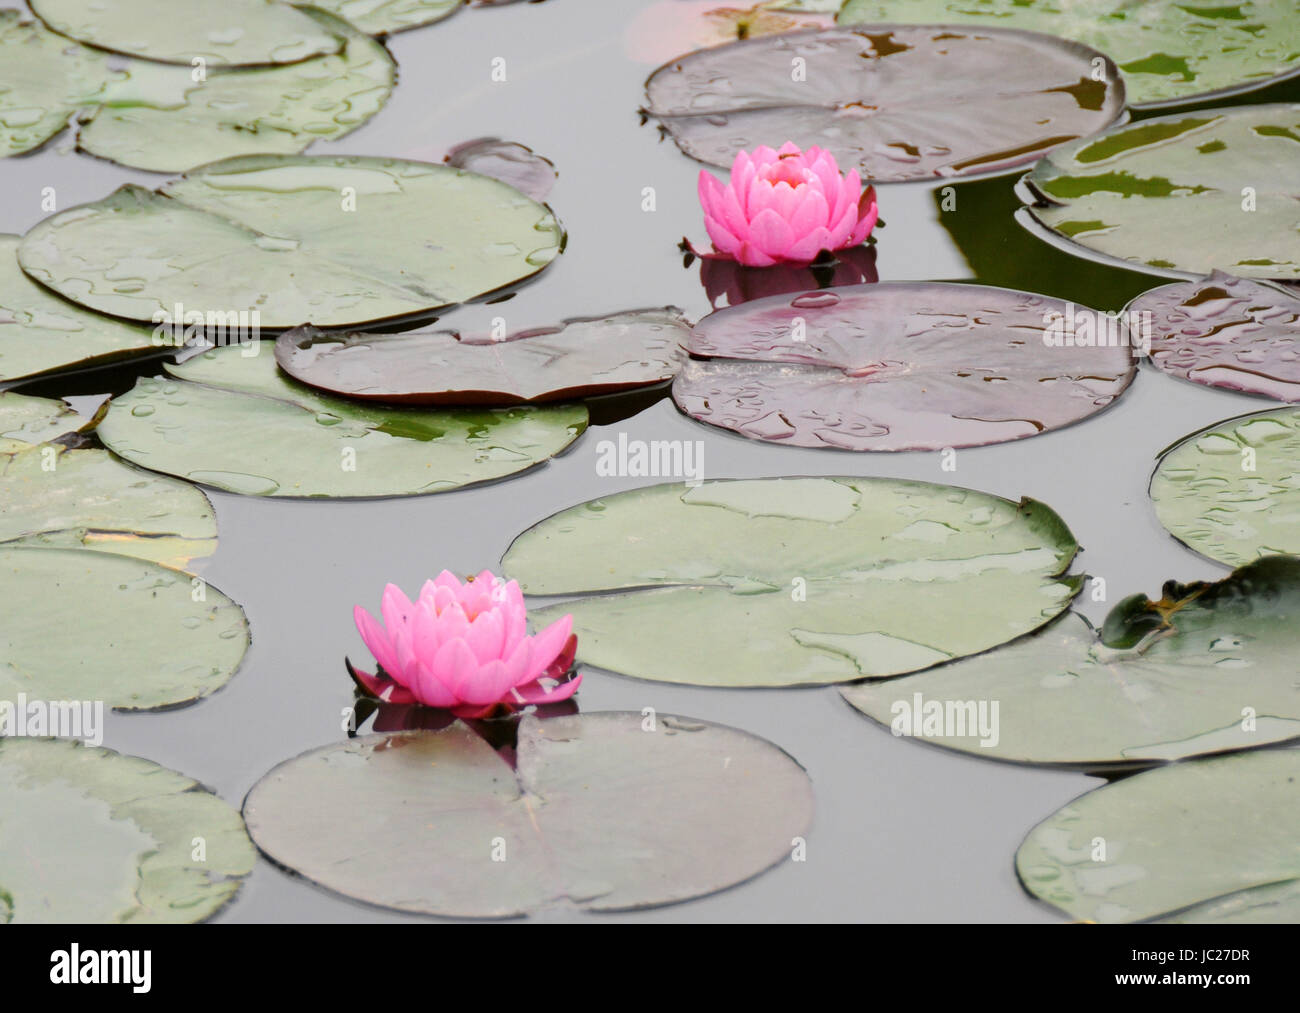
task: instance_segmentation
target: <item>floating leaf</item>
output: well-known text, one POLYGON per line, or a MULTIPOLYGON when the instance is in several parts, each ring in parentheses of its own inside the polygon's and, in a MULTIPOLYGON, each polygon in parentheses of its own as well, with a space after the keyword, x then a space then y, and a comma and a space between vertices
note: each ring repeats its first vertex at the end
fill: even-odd
POLYGON ((442 730, 366 736, 314 750, 274 768, 247 795, 244 811, 252 839, 267 856, 329 889, 359 900, 401 910, 449 916, 495 918, 520 916, 566 901, 588 911, 617 911, 674 903, 709 894, 744 881, 789 857, 792 839, 807 834, 813 807, 811 784, 800 765, 767 741, 721 725, 660 715, 647 731, 642 714, 616 712, 520 721, 515 770, 482 739, 459 721, 442 730))
POLYGON ((446 18, 457 11, 464 0, 311 0, 313 6, 329 11, 346 20, 359 29, 372 35, 389 34, 429 24, 446 18))
POLYGON ((1037 826, 1017 851, 1016 866, 1021 881, 1031 893, 1076 919, 1104 922, 1130 922, 1155 918, 1257 888, 1274 887, 1300 879, 1296 816, 1300 809, 1300 750, 1263 750, 1243 754, 1170 765, 1119 781, 1083 795, 1037 826), (1104 841, 1104 857, 1097 857, 1097 839, 1104 841))
POLYGON ((900 21, 931 22, 952 25, 982 25, 1036 31, 1074 40, 1109 55, 1124 74, 1130 105, 1141 107, 1178 104, 1262 88, 1300 69, 1300 53, 1293 44, 1300 30, 1300 18, 1294 0, 1244 0, 1230 4, 1193 4, 1172 0, 1012 0, 846 0, 838 16, 839 23, 900 21))
POLYGON ((561 326, 520 332, 498 341, 484 334, 464 335, 451 331, 421 331, 387 334, 325 332, 309 326, 284 333, 276 342, 276 358, 283 369, 294 378, 313 387, 353 398, 422 405, 483 405, 554 401, 617 392, 668 381, 676 374, 690 327, 678 309, 669 308, 620 313, 605 317, 566 320, 561 326))
POLYGON ((47 31, 37 23, 22 20, 22 11, 0 9, 0 157, 31 151, 62 131, 73 114, 84 105, 93 101, 114 74, 109 71, 104 54, 70 44, 66 39, 47 31))
POLYGON ((1103 627, 1104 642, 1081 615, 1070 612, 1040 631, 988 653, 942 665, 904 678, 858 684, 839 690, 851 705, 897 733, 989 759, 1090 768, 1108 764, 1140 764, 1253 747, 1300 737, 1300 697, 1295 674, 1296 623, 1300 623, 1300 558, 1276 557, 1244 567, 1218 583, 1167 584, 1163 600, 1152 603, 1140 594, 1117 605, 1103 627), (981 732, 977 717, 997 712, 981 732), (1255 720, 1243 722, 1247 707, 1255 720))
POLYGON ((418 410, 361 403, 318 393, 281 375, 268 349, 247 357, 244 348, 232 346, 204 353, 166 371, 183 382, 148 377, 111 403, 109 413, 96 432, 112 452, 144 467, 244 495, 347 498, 407 495, 438 492, 512 475, 545 461, 568 446, 587 426, 587 411, 580 405, 480 409, 418 410))
POLYGON ((128 184, 105 199, 57 214, 34 227, 19 246, 19 263, 33 278, 91 310, 133 320, 155 321, 181 307, 210 316, 257 312, 259 326, 283 330, 309 321, 320 326, 347 326, 388 318, 420 315, 491 292, 539 272, 558 253, 563 233, 550 211, 496 180, 443 166, 392 159, 268 155, 229 159, 189 173, 153 192, 128 184))
POLYGON ((729 167, 737 150, 792 141, 803 149, 816 144, 830 151, 844 169, 857 166, 869 180, 888 182, 1004 170, 1036 159, 1053 147, 1103 129, 1123 112, 1124 88, 1115 67, 1103 55, 1078 44, 1031 33, 994 29, 967 33, 939 26, 862 25, 849 28, 796 32, 743 41, 691 53, 657 70, 647 82, 648 112, 657 117, 686 154, 713 165, 729 167), (1092 78, 1093 66, 1104 67, 1104 82, 1092 78))
POLYGON ((1148 271, 1207 275, 1219 268, 1242 277, 1291 280, 1300 276, 1300 215, 1294 195, 1300 191, 1300 105, 1266 104, 1144 119, 1068 145, 1043 158, 1022 180, 1038 202, 1025 209, 1031 219, 1070 244, 1148 271))
POLYGON ((127 556, 81 549, 14 547, 0 546, 0 614, 6 619, 0 630, 0 700, 15 700, 18 693, 47 700, 93 700, 121 710, 150 710, 190 703, 219 689, 234 675, 249 644, 247 622, 240 607, 215 588, 178 571, 127 556))
POLYGON ((831 27, 834 23, 830 15, 839 7, 839 0, 822 0, 835 3, 832 8, 814 12, 788 4, 734 0, 730 3, 721 3, 717 0, 658 0, 641 9, 628 23, 624 32, 624 51, 635 61, 656 66, 685 52, 735 41, 802 29, 831 27))
POLYGON ((52 442, 82 431, 92 425, 95 420, 86 420, 64 402, 3 391, 0 395, 0 455, 16 453, 38 444, 52 442))
POLYGON ((1250 888, 1197 904, 1156 920, 1162 923, 1189 924, 1293 924, 1300 920, 1300 878, 1283 882, 1250 888))
POLYGON ((1080 586, 1077 577, 1063 576, 1078 547, 1063 521, 1045 505, 1028 499, 1017 503, 969 490, 913 481, 840 477, 713 481, 696 486, 664 484, 623 492, 561 511, 518 536, 503 559, 504 570, 530 595, 593 595, 530 612, 537 623, 572 612, 580 661, 631 676, 668 682, 721 686, 776 686, 831 683, 898 674, 990 648, 1036 628, 1066 608, 1080 586))
POLYGON ((222 0, 215 4, 207 0, 94 0, 27 0, 33 12, 54 32, 93 47, 155 61, 189 65, 196 59, 215 66, 238 66, 293 63, 340 50, 343 39, 311 17, 307 10, 271 0, 222 0))
POLYGON ((146 559, 179 569, 187 566, 192 559, 211 555, 215 551, 217 530, 212 508, 204 494, 190 484, 136 469, 99 449, 71 449, 46 445, 0 457, 0 544, 86 548, 146 559))
POLYGON ((108 85, 100 104, 79 129, 77 146, 86 152, 131 167, 160 172, 181 171, 229 157, 259 154, 297 154, 317 140, 335 140, 350 133, 377 113, 389 97, 396 81, 396 64, 382 44, 333 17, 305 7, 302 12, 345 42, 341 52, 289 65, 241 70, 211 70, 200 83, 194 81, 189 68, 130 61, 124 67, 125 80, 108 85))
POLYGON ((454 146, 443 160, 451 166, 494 178, 509 185, 535 200, 543 201, 552 189, 558 175, 554 164, 524 145, 495 138, 485 138, 454 146))
POLYGON ((696 419, 755 438, 793 446, 882 451, 957 448, 1019 439, 1076 422, 1108 406, 1131 382, 1136 367, 1128 345, 1060 345, 1076 317, 1088 320, 1090 340, 1098 340, 1095 312, 1042 296, 996 288, 938 283, 879 283, 761 299, 710 314, 697 324, 688 347, 693 356, 674 382, 673 397, 680 408, 696 419))
POLYGON ((1186 438, 1162 454, 1151 481, 1150 492, 1160 523, 1180 541, 1202 555, 1229 565, 1239 565, 1269 554, 1300 554, 1300 409, 1286 408, 1232 418, 1186 438))
POLYGON ((1125 316, 1150 319, 1152 363, 1164 372, 1201 384, 1267 396, 1283 401, 1300 402, 1300 297, 1280 286, 1238 278, 1217 271, 1204 280, 1178 283, 1154 288, 1134 299, 1125 310, 1125 316))
POLYGON ((254 866, 255 855, 238 812, 193 780, 147 760, 64 740, 5 737, 0 738, 0 923, 178 923, 202 921, 230 901, 254 866), (202 860, 193 858, 197 839, 205 845, 202 860))
POLYGON ((0 383, 70 368, 87 368, 123 358, 159 352, 149 330, 90 313, 72 303, 53 295, 30 279, 20 270, 14 255, 22 237, 0 234, 0 383))

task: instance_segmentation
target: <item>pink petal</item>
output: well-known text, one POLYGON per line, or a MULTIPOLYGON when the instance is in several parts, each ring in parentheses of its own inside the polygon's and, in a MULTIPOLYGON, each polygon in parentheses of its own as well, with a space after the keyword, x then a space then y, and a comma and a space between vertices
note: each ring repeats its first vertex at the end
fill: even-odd
POLYGON ((560 679, 570 670, 573 665, 576 654, 577 638, 576 634, 570 636, 563 649, 541 674, 540 678, 560 679))
POLYGON ((470 625, 465 635, 465 640, 480 663, 485 663, 503 658, 504 623, 500 614, 496 609, 481 612, 470 625))
POLYGON ((431 671, 438 681, 449 687, 459 700, 483 702, 479 699, 481 692, 478 680, 481 666, 468 644, 462 639, 455 639, 443 644, 433 662, 431 671))
POLYGON ((778 263, 777 259, 770 256, 765 253, 755 245, 747 241, 741 245, 734 255, 735 259, 742 264, 752 267, 767 267, 778 263))
POLYGON ((365 609, 359 605, 354 607, 354 621, 363 641, 381 667, 386 671, 392 671, 396 666, 395 657, 391 642, 382 625, 365 609))
POLYGON ((431 664, 421 663, 418 668, 416 681, 412 688, 418 701, 426 706, 448 708, 458 703, 459 699, 449 686, 438 677, 431 664))
POLYGON ((766 254, 777 260, 784 259, 796 239, 788 223, 774 210, 768 209, 760 212, 751 220, 749 242, 766 254))
POLYGON ((583 678, 580 673, 571 680, 561 683, 549 690, 536 681, 514 689, 513 693, 519 702, 527 704, 539 704, 560 702, 573 696, 581 684, 583 678))
POLYGON ((386 627, 391 637, 395 634, 404 623, 412 608, 413 604, 396 584, 386 584, 381 601, 381 613, 386 627))
POLYGON ((808 263, 815 259, 823 249, 834 249, 831 243, 830 233, 825 226, 819 226, 809 233, 803 236, 791 247, 787 259, 803 263, 808 263))
POLYGON ((407 689, 390 680, 381 678, 376 675, 355 668, 348 663, 349 672, 364 691, 372 696, 389 703, 410 703, 415 701, 415 696, 407 689))
POLYGON ((797 202, 787 219, 798 242, 818 228, 825 229, 829 216, 826 199, 820 191, 808 186, 799 188, 797 202))
POLYGON ((573 619, 571 613, 551 624, 531 638, 532 653, 530 665, 530 677, 535 678, 542 674, 562 652, 571 634, 573 619))

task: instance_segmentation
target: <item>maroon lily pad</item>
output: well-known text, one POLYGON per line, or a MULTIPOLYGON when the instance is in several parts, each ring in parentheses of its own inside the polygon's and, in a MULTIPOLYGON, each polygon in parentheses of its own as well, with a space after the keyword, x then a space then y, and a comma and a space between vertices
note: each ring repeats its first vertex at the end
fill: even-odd
POLYGON ((1166 373, 1200 384, 1271 397, 1285 402, 1300 402, 1300 295, 1281 286, 1237 277, 1216 271, 1206 278, 1157 287, 1133 299, 1125 313, 1150 313, 1151 363, 1166 373))
POLYGON ((647 107, 687 155, 710 164, 729 168, 737 150, 792 141, 804 150, 815 144, 833 153, 843 170, 856 167, 870 180, 895 181, 985 173, 1032 162, 1057 145, 1103 130, 1124 113, 1124 87, 1118 70, 1108 58, 1084 45, 1038 33, 987 27, 883 24, 783 33, 695 51, 657 69, 646 82, 647 107))
POLYGON ((452 148, 443 159, 451 166, 494 178, 511 186, 537 201, 543 201, 550 193, 558 176, 555 164, 521 144, 488 137, 463 143, 452 148))
POLYGON ((797 446, 867 451, 931 450, 982 445, 1020 439, 1076 422, 1105 408, 1131 383, 1136 364, 1128 344, 1070 344, 1070 324, 1096 312, 1044 296, 1000 288, 942 283, 881 283, 767 298, 714 312, 696 324, 688 348, 693 357, 674 381, 673 398, 693 418, 754 438, 797 446))
POLYGON ((680 369, 690 324, 675 307, 622 312, 606 317, 569 319, 557 326, 494 336, 442 330, 393 333, 327 332, 306 324, 280 336, 276 343, 276 361, 290 376, 312 387, 351 398, 417 405, 504 405, 565 400, 619 392, 669 381, 680 369))

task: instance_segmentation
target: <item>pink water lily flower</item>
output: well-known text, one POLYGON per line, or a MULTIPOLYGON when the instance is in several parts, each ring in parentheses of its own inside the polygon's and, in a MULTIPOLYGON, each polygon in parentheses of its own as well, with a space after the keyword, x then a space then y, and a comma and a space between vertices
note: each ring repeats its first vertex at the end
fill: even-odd
POLYGON ((381 604, 382 623, 359 605, 353 610, 357 628, 381 668, 375 675, 348 667, 362 688, 385 702, 451 709, 460 716, 481 717, 500 705, 513 706, 559 702, 572 696, 581 683, 581 676, 559 683, 573 664, 577 638, 572 633, 572 615, 566 615, 535 635, 527 636, 526 607, 516 581, 505 582, 486 570, 462 583, 446 570, 425 584, 414 603, 395 584, 386 585, 381 604))
POLYGON ((833 155, 814 145, 803 152, 790 141, 777 150, 762 145, 751 154, 743 151, 736 155, 727 185, 701 170, 698 189, 707 231, 717 252, 748 266, 764 267, 779 263, 811 263, 823 249, 831 252, 862 244, 877 223, 878 211, 873 186, 864 190, 856 168, 842 175, 833 155))

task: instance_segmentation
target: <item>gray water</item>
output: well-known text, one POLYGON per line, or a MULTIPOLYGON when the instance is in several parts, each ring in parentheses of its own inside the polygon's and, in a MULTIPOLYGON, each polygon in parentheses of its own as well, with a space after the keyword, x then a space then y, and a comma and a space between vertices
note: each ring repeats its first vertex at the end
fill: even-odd
MULTIPOLYGON (((958 452, 956 473, 941 471, 939 453, 856 454, 760 444, 692 422, 663 399, 623 423, 591 428, 562 457, 507 482, 432 496, 361 502, 262 500, 210 491, 221 531, 217 554, 198 568, 205 578, 244 605, 254 640, 240 672, 223 691, 185 710, 108 717, 104 745, 158 762, 202 781, 234 806, 271 766, 313 747, 343 739, 341 714, 354 700, 342 658, 368 659, 350 618, 354 603, 375 607, 386 581, 412 590, 443 567, 463 574, 494 567, 515 534, 548 514, 646 481, 597 477, 596 444, 615 438, 703 440, 707 478, 848 474, 946 482, 1012 498, 1031 495, 1058 510, 1084 546, 1074 570, 1106 578, 1109 603, 1080 599, 1077 607, 1097 623, 1116 600, 1137 590, 1157 596, 1163 580, 1219 579, 1227 571, 1178 545, 1156 522, 1145 491, 1157 453, 1182 436, 1222 419, 1270 406, 1270 402, 1182 383, 1146 367, 1113 407, 1079 425, 1019 442, 958 452)), ((653 68, 625 56, 623 32, 645 0, 555 0, 462 12, 444 22, 390 39, 400 84, 384 111, 354 135, 310 151, 440 159, 448 147, 489 134, 526 144, 557 163, 561 177, 548 200, 569 231, 568 251, 533 284, 505 303, 456 311, 446 325, 470 329, 503 315, 510 330, 630 308, 675 304, 695 319, 709 311, 696 264, 686 270, 676 244, 685 236, 705 241, 694 185, 699 167, 637 118, 643 80, 653 68), (490 80, 495 57, 506 59, 507 81, 490 80), (646 186, 655 187, 656 211, 641 210, 646 186)), ((787 862, 739 888, 682 905, 627 915, 542 914, 537 920, 662 921, 1060 921, 1059 916, 1024 893, 1013 874, 1013 853, 1030 827, 1101 781, 1084 775, 990 763, 898 739, 852 710, 833 688, 729 691, 655 684, 590 671, 579 694, 582 711, 654 709, 732 725, 765 737, 797 757, 813 779, 818 805, 805 863, 787 862)), ((957 209, 942 213, 929 183, 880 187, 879 280, 956 280, 1026 288, 1110 311, 1162 279, 1076 260, 1028 235, 1012 219, 1014 174, 957 186, 957 209)), ((55 186, 60 209, 101 197, 127 181, 153 186, 166 177, 121 168, 67 151, 66 136, 34 156, 0 162, 0 231, 21 232, 39 221, 42 187, 55 186)), ((340 899, 261 860, 240 894, 215 920, 224 922, 421 920, 340 899)), ((109 379, 81 376, 21 389, 48 396, 109 391, 109 379)), ((1256 101, 1297 101, 1300 84, 1250 97, 1256 101)))

